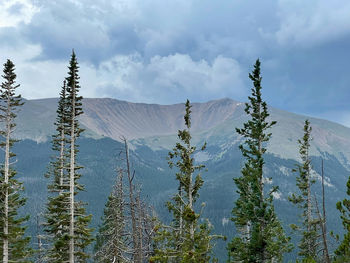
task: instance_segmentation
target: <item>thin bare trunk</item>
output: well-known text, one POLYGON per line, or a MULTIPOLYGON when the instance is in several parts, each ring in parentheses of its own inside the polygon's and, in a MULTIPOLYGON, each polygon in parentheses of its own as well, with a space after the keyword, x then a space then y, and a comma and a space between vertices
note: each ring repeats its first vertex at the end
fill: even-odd
POLYGON ((182 236, 183 228, 183 201, 182 203, 183 198, 182 187, 180 184, 179 194, 180 198, 180 203, 181 203, 180 207, 180 211, 179 226, 179 230, 180 236, 182 236))
POLYGON ((41 232, 40 229, 40 225, 39 214, 37 214, 36 222, 37 226, 37 239, 38 253, 37 251, 38 255, 38 260, 35 262, 40 263, 42 262, 42 254, 43 248, 42 239, 40 233, 41 232))
POLYGON ((3 263, 8 263, 9 257, 9 241, 8 239, 9 229, 8 215, 9 209, 9 195, 8 191, 9 177, 9 170, 10 148, 10 139, 11 127, 10 106, 10 99, 8 96, 7 101, 6 122, 6 136, 5 149, 4 178, 5 190, 4 211, 4 226, 3 230, 4 234, 3 241, 3 263))
MULTIPOLYGON (((64 149, 65 145, 64 140, 65 136, 64 135, 64 130, 62 126, 61 135, 61 139, 60 152, 60 170, 59 187, 59 195, 62 195, 63 193, 64 175, 64 149)), ((61 234, 62 230, 62 226, 61 224, 58 228, 58 234, 61 234)), ((61 125, 63 126, 65 125, 61 125)))
MULTIPOLYGON (((189 187, 188 191, 189 207, 192 212, 193 210, 193 191, 192 178, 192 174, 193 173, 189 174, 189 187)), ((193 242, 194 242, 194 223, 192 219, 190 226, 190 237, 193 242)))
MULTIPOLYGON (((124 209, 123 182, 123 170, 121 169, 118 170, 119 182, 118 181, 116 185, 117 186, 116 191, 116 195, 118 196, 120 204, 118 208, 120 209, 119 214, 120 212, 120 217, 115 219, 115 220, 119 220, 120 224, 122 224, 124 227, 124 209)), ((123 256, 122 249, 118 247, 121 245, 119 243, 117 248, 116 246, 115 256, 116 255, 117 257, 114 257, 114 261, 118 258, 118 262, 120 261, 123 256)), ((119 228, 118 229, 118 235, 123 235, 123 229, 119 228)))
POLYGON ((142 243, 143 237, 143 214, 141 204, 141 200, 140 193, 139 193, 137 198, 138 214, 138 251, 138 258, 140 261, 141 263, 143 260, 143 241, 142 243))
MULTIPOLYGON (((262 163, 260 168, 261 170, 261 177, 259 178, 260 194, 260 208, 263 209, 264 201, 264 192, 263 169, 263 165, 262 163)), ((262 146, 262 139, 260 134, 258 141, 258 151, 260 155, 263 155, 262 146)), ((260 228, 260 232, 263 233, 264 233, 266 223, 264 218, 262 218, 260 228)), ((262 258, 263 259, 261 259, 263 263, 265 262, 266 249, 264 247, 261 254, 262 258)), ((261 118, 261 105, 259 102, 258 107, 258 114, 260 117, 258 118, 261 118)))
POLYGON ((322 220, 320 220, 321 225, 323 242, 324 246, 324 258, 325 262, 329 263, 331 262, 328 249, 327 237, 326 220, 325 200, 325 196, 324 177, 324 167, 323 158, 322 161, 322 202, 323 217, 322 220))
POLYGON ((128 146, 126 138, 123 138, 124 143, 125 147, 126 160, 127 168, 127 173, 129 185, 129 195, 130 209, 132 225, 132 233, 134 257, 134 262, 138 263, 142 263, 136 252, 137 248, 138 248, 137 231, 136 223, 135 206, 133 190, 133 183, 132 183, 134 176, 131 175, 130 167, 129 154, 128 146))
POLYGON ((73 83, 72 92, 72 108, 71 121, 71 125, 70 158, 70 184, 69 182, 70 188, 70 218, 69 233, 70 237, 69 248, 69 261, 70 263, 74 263, 74 259, 75 259, 74 255, 75 253, 74 248, 75 244, 74 235, 74 201, 75 179, 74 181, 75 173, 75 102, 75 87, 73 83))
MULTIPOLYGON (((312 208, 311 191, 310 172, 310 165, 308 165, 307 176, 307 231, 309 234, 312 230, 311 228, 312 226, 312 208)), ((309 237, 308 240, 308 249, 309 253, 311 252, 313 248, 311 243, 309 242, 311 241, 309 237)), ((307 149, 306 155, 308 159, 309 154, 307 149)))
POLYGON ((64 148, 65 146, 64 139, 65 141, 64 128, 62 124, 61 137, 60 154, 60 178, 59 183, 60 189, 59 194, 61 195, 63 192, 64 174, 64 148))

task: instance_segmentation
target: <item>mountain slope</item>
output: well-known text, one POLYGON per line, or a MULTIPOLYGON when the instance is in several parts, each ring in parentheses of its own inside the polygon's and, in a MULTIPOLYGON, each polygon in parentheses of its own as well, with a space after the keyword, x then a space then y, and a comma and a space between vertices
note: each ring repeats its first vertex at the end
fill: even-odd
MULTIPOLYGON (((108 194, 115 177, 115 167, 124 165, 118 156, 123 147, 118 141, 122 135, 131 140, 131 156, 137 180, 142 186, 144 194, 163 220, 168 220, 168 212, 163 203, 176 191, 175 172, 168 168, 166 159, 168 151, 177 143, 177 130, 183 128, 184 104, 160 105, 124 102, 112 99, 84 99, 83 105, 85 113, 81 117, 81 122, 86 129, 80 141, 79 162, 84 166, 82 182, 87 190, 78 197, 89 203, 88 211, 94 214, 93 225, 97 227, 108 194)), ((215 232, 230 237, 234 234, 234 228, 229 219, 236 195, 232 178, 238 176, 243 162, 238 146, 241 141, 235 131, 235 127, 241 127, 247 119, 244 109, 244 104, 228 99, 224 99, 201 103, 193 103, 192 126, 193 141, 199 145, 206 141, 208 146, 205 152, 196 154, 196 160, 205 164, 208 169, 203 175, 205 183, 201 191, 199 203, 205 202, 204 216, 208 217, 215 227, 215 232)), ((44 99, 40 100, 27 100, 18 117, 17 137, 24 140, 15 146, 14 152, 18 154, 18 175, 24 183, 28 200, 26 211, 42 211, 46 198, 46 185, 48 181, 43 176, 51 154, 49 140, 54 131, 54 124, 57 99, 44 99)), ((298 148, 297 141, 302 135, 303 122, 307 117, 272 108, 270 108, 271 119, 278 121, 271 131, 273 135, 268 147, 266 158, 265 175, 272 178, 270 185, 280 185, 280 190, 275 197, 276 211, 287 229, 288 224, 297 222, 297 211, 287 200, 290 193, 296 190, 295 177, 292 172, 298 159, 298 148)), ((346 181, 349 175, 350 145, 350 129, 335 123, 309 117, 313 130, 312 135, 313 139, 311 152, 315 178, 320 179, 320 168, 321 158, 325 160, 326 189, 328 220, 329 229, 339 233, 342 229, 335 203, 344 197, 346 192, 346 181)), ((225 248, 226 243, 218 243, 217 254, 223 263, 226 256, 225 248)), ((320 182, 312 189, 316 196, 320 196, 320 182)), ((31 233, 35 232, 35 214, 32 218, 31 233)))
MULTIPOLYGON (((164 140, 159 138, 164 136, 175 135, 179 129, 183 128, 184 104, 166 105, 135 103, 105 98, 107 99, 83 99, 84 113, 81 117, 81 123, 87 130, 84 136, 96 138, 107 137, 120 141, 120 136, 124 136, 129 140, 142 138, 138 141, 153 147, 171 149, 174 140, 164 140), (152 138, 158 137, 158 143, 152 138)), ((193 103, 192 114, 192 131, 195 135, 195 140, 200 141, 204 140, 211 141, 215 144, 227 143, 228 139, 235 141, 237 137, 234 127, 240 127, 247 119, 244 109, 244 104, 228 99, 223 99, 200 103, 193 103)), ((18 126, 16 136, 21 139, 31 139, 39 142, 49 139, 54 130, 54 122, 56 113, 57 99, 41 99, 39 100, 27 100, 18 117, 18 126)), ((322 152, 328 152, 342 159, 344 166, 350 159, 350 129, 339 124, 324 120, 309 117, 313 130, 313 136, 312 155, 318 155, 322 152)), ((270 108, 271 119, 278 121, 272 130, 273 136, 268 148, 269 152, 285 158, 297 158, 297 148, 295 144, 302 134, 303 121, 308 117, 270 108)))

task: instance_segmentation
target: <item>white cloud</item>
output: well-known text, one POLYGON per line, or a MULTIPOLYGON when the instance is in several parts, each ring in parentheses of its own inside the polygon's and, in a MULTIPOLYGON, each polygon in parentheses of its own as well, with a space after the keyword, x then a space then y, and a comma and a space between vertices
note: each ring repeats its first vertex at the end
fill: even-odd
POLYGON ((309 46, 334 40, 350 34, 350 21, 349 17, 350 11, 350 1, 336 0, 331 1, 325 0, 312 0, 308 1, 302 0, 279 0, 279 8, 280 26, 276 33, 276 39, 280 44, 289 45, 291 44, 303 46, 309 46))
MULTIPOLYGON (((67 76, 69 57, 64 61, 59 61, 47 60, 43 61, 34 59, 40 55, 43 49, 38 45, 22 45, 20 49, 7 47, 0 48, 0 58, 1 64, 5 63, 7 59, 11 59, 14 63, 16 67, 15 73, 17 74, 17 83, 21 85, 18 91, 23 97, 28 99, 54 97, 58 97, 64 78, 67 76)), ((96 96, 95 89, 96 70, 90 65, 83 62, 80 66, 81 85, 85 88, 82 92, 84 96, 92 97, 96 96)))
MULTIPOLYGON (((135 101, 168 103, 184 101, 187 97, 193 101, 201 101, 228 96, 240 100, 246 100, 244 84, 251 85, 247 75, 257 57, 261 58, 266 98, 271 105, 289 110, 302 109, 307 104, 314 108, 329 107, 320 95, 331 86, 333 94, 341 94, 344 99, 349 81, 344 54, 348 42, 344 37, 350 33, 350 2, 346 0, 304 0, 252 1, 174 0, 170 1, 158 0, 61 0, 57 1, 39 0, 0 0, 0 54, 1 64, 8 57, 13 59, 18 69, 18 77, 22 84, 23 95, 29 98, 37 98, 57 96, 63 78, 66 74, 70 49, 75 48, 79 61, 83 95, 91 97, 112 97, 135 101), (308 49, 306 54, 304 47, 311 47, 325 43, 322 50, 308 49), (325 60, 330 66, 330 70, 323 66, 325 60), (332 41, 340 39, 336 47, 332 41), (321 74, 309 74, 316 71, 321 74)), ((334 105, 340 104, 339 95, 326 97, 334 105)))
POLYGON ((29 0, 2 0, 0 3, 0 28, 3 27, 14 27, 21 23, 25 23, 26 24, 30 23, 31 20, 35 13, 39 12, 40 9, 36 6, 29 0))
MULTIPOLYGON (((236 60, 219 56, 211 62, 204 60, 194 61, 189 55, 177 54, 163 57, 155 56, 148 61, 144 60, 139 54, 129 55, 119 55, 103 62, 97 67, 85 61, 79 61, 79 53, 77 53, 80 68, 81 94, 86 97, 111 97, 134 101, 154 103, 171 103, 182 102, 187 98, 195 100, 206 100, 228 96, 236 97, 245 95, 244 86, 241 79, 241 68, 236 60)), ((69 57, 64 60, 36 60, 42 53, 41 47, 37 45, 22 45, 19 53, 17 48, 0 47, 0 59, 3 64, 8 57, 16 64, 17 83, 21 84, 19 91, 23 97, 30 99, 35 98, 57 97, 64 78, 67 74, 69 57)))
POLYGON ((112 59, 101 63, 97 73, 100 80, 99 86, 104 87, 101 91, 103 96, 122 97, 135 101, 173 103, 182 101, 186 98, 196 98, 200 100, 206 100, 214 97, 233 96, 241 96, 245 93, 244 86, 241 79, 241 69, 239 63, 233 59, 220 56, 216 57, 212 63, 205 60, 194 61, 190 56, 182 54, 176 54, 164 57, 158 56, 154 56, 147 62, 142 59, 140 55, 135 54, 128 56, 116 56, 112 59))

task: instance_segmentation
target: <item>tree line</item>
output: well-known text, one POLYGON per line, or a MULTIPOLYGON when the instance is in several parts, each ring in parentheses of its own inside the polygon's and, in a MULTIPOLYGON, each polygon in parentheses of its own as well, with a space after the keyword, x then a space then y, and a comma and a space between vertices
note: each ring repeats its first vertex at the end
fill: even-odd
MULTIPOLYGON (((49 163, 45 176, 48 180, 48 195, 43 220, 44 235, 38 236, 38 250, 30 247, 30 238, 25 233, 29 215, 21 215, 18 210, 25 205, 26 200, 23 196, 23 184, 16 179, 15 156, 11 149, 16 141, 13 135, 16 125, 16 116, 24 102, 16 92, 19 86, 16 82, 15 66, 10 59, 4 65, 0 93, 0 146, 4 151, 0 182, 0 249, 3 262, 70 262, 134 262, 139 263, 146 262, 195 263, 218 262, 213 253, 213 247, 216 239, 227 239, 223 236, 213 234, 213 227, 209 221, 202 216, 202 210, 198 211, 197 201, 204 182, 201 176, 204 165, 195 163, 194 155, 198 152, 206 149, 206 143, 199 148, 192 143, 191 128, 191 105, 188 99, 185 104, 184 129, 178 131, 178 141, 168 155, 168 166, 174 169, 177 182, 177 191, 166 204, 172 219, 170 223, 160 222, 153 210, 141 196, 141 187, 134 182, 136 172, 131 168, 127 138, 121 137, 124 147, 121 156, 123 165, 116 170, 115 182, 106 204, 101 224, 95 236, 89 226, 92 216, 86 213, 86 204, 79 200, 79 192, 85 188, 80 182, 82 166, 76 161, 79 150, 77 140, 84 130, 80 127, 79 116, 83 113, 82 98, 79 94, 79 68, 76 55, 73 50, 68 68, 68 75, 63 81, 59 98, 55 123, 56 132, 52 136, 51 144, 54 155, 49 163)), ((266 102, 262 99, 260 61, 257 60, 249 77, 254 84, 244 110, 250 119, 240 128, 236 128, 236 132, 243 138, 239 148, 245 161, 239 177, 233 178, 238 198, 233 200, 232 219, 236 234, 227 246, 227 262, 270 263, 283 261, 283 256, 294 249, 275 211, 274 204, 274 196, 278 191, 278 186, 268 186, 264 167, 266 146, 272 135, 270 130, 277 122, 270 119, 266 102)), ((323 162, 322 167, 322 198, 321 203, 311 191, 311 186, 315 183, 310 156, 310 148, 312 127, 308 119, 304 122, 303 137, 298 140, 300 159, 293 170, 298 191, 289 196, 289 201, 299 208, 301 221, 289 227, 301 236, 298 245, 298 262, 350 262, 350 199, 344 199, 336 204, 345 232, 334 252, 329 251, 325 204, 323 162)), ((350 176, 347 185, 347 195, 350 195, 350 176)))

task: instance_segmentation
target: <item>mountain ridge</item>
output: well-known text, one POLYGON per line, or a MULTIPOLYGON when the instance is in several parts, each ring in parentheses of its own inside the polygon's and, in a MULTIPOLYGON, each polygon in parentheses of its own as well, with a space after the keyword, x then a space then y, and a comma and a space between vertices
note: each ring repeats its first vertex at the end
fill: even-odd
MULTIPOLYGON (((94 214, 93 225, 97 227, 107 197, 114 181, 116 167, 123 165, 119 159, 122 146, 118 136, 123 135, 130 140, 130 156, 136 172, 136 177, 150 201, 162 219, 167 219, 167 212, 164 203, 176 189, 177 185, 174 181, 176 171, 169 169, 166 159, 169 150, 173 148, 177 140, 177 130, 183 128, 184 104, 164 105, 125 102, 114 99, 90 99, 83 99, 83 105, 85 112, 80 120, 85 131, 79 141, 79 162, 84 166, 82 182, 86 187, 86 191, 81 194, 82 200, 89 203, 88 212, 94 214)), ((350 128, 325 120, 300 115, 269 107, 270 119, 278 121, 271 130, 272 137, 267 146, 265 176, 273 178, 267 184, 279 185, 279 191, 275 198, 276 209, 286 227, 291 223, 297 222, 297 211, 288 201, 289 194, 296 190, 294 168, 299 156, 297 140, 303 136, 303 123, 306 118, 310 119, 312 128, 311 156, 313 165, 313 176, 320 181, 320 162, 324 161, 326 185, 326 205, 329 212, 328 223, 332 230, 341 233, 341 225, 335 203, 343 199, 346 193, 345 185, 350 169, 350 128)), ((204 185, 200 195, 200 202, 206 202, 207 207, 204 211, 204 216, 209 218, 215 227, 215 233, 227 235, 229 239, 234 233, 233 225, 229 220, 236 194, 232 178, 238 177, 244 161, 238 148, 243 139, 236 133, 235 128, 243 127, 243 123, 249 119, 244 110, 244 104, 230 99, 223 99, 202 103, 193 103, 192 128, 193 143, 198 146, 207 141, 207 147, 204 153, 194 155, 196 160, 206 165, 207 171, 203 172, 204 185)), ((55 132, 54 122, 56 117, 57 98, 35 100, 27 100, 18 116, 17 137, 24 140, 15 145, 14 151, 18 157, 18 175, 24 183, 30 207, 28 211, 39 211, 46 200, 46 185, 48 181, 43 177, 51 154, 49 139, 55 132)), ((221 244, 218 251, 223 262, 226 244, 221 244)), ((320 184, 318 181, 314 189, 315 195, 320 196, 320 184)), ((36 220, 32 219, 30 229, 34 233, 36 220)))

